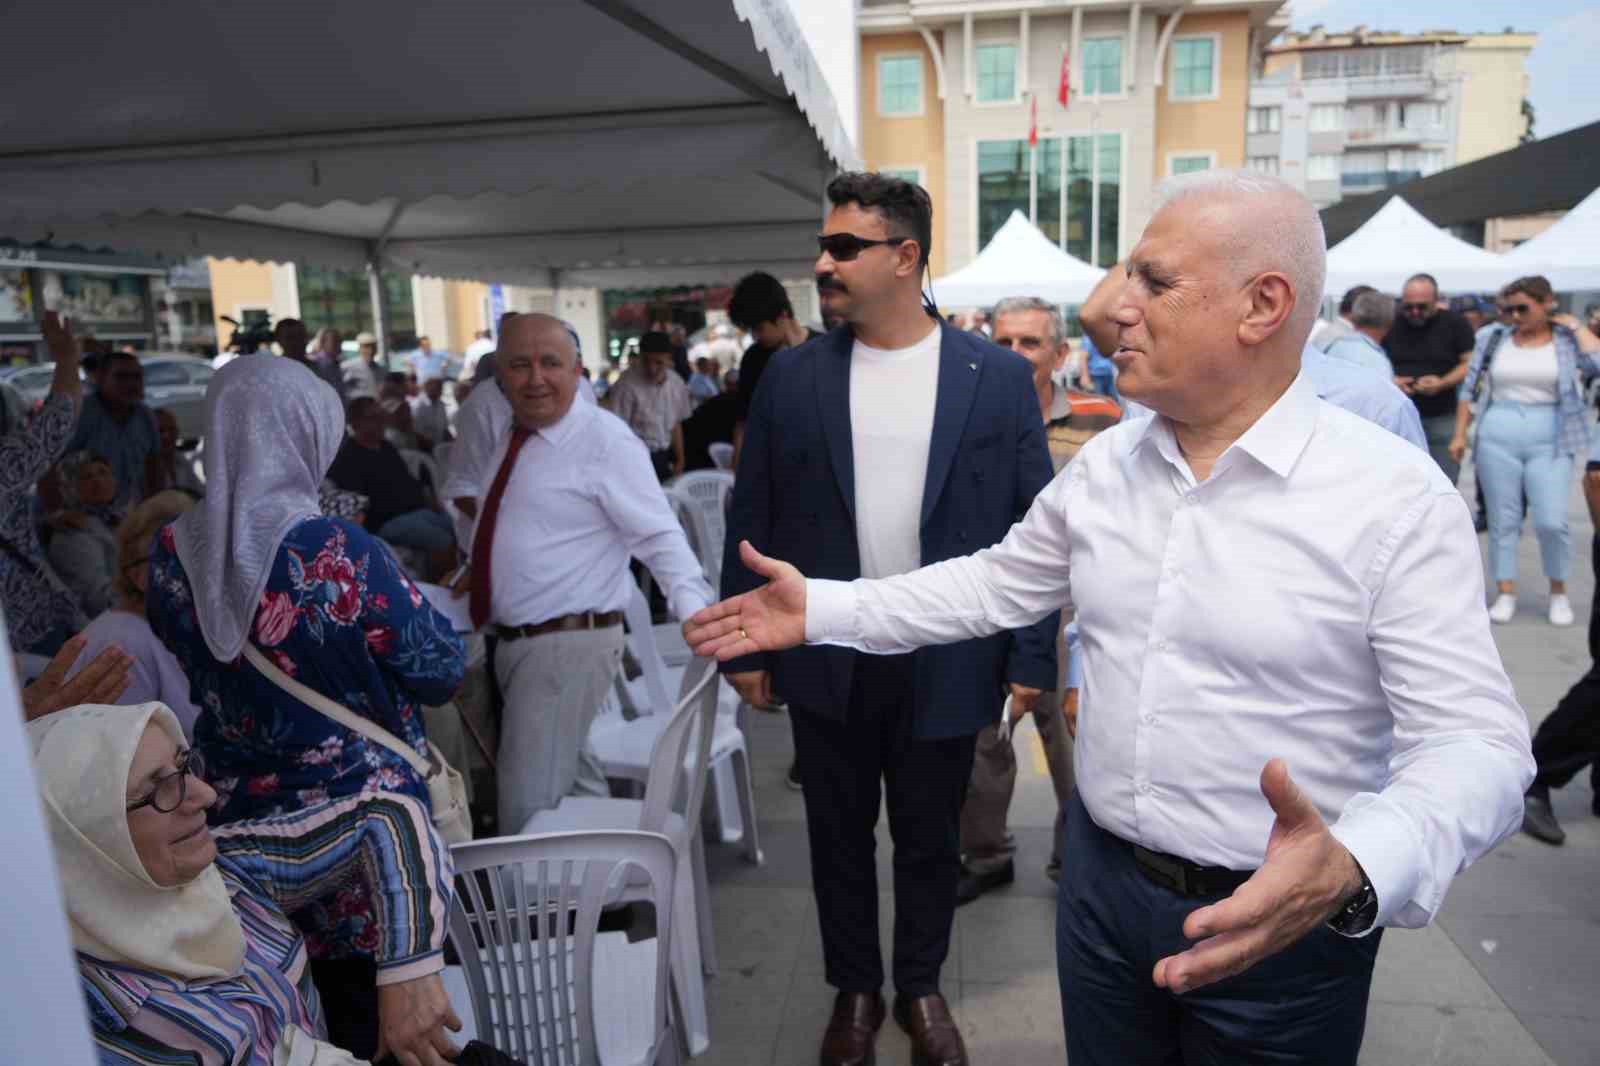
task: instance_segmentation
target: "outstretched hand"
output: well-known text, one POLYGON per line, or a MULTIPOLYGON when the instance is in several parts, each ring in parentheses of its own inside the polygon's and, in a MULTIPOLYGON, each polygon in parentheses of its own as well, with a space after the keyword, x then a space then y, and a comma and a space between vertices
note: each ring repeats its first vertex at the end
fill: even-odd
POLYGON ((790 564, 762 556, 747 540, 740 543, 741 560, 750 570, 768 579, 762 587, 707 607, 690 617, 683 626, 685 641, 698 657, 712 657, 724 661, 760 652, 782 650, 802 644, 805 639, 806 586, 804 576, 790 564))
POLYGON ((1262 771, 1259 787, 1277 815, 1271 830, 1264 864, 1228 898, 1190 913, 1183 926, 1184 937, 1198 942, 1182 953, 1158 960, 1153 973, 1155 984, 1179 994, 1235 975, 1293 944, 1330 918, 1362 885, 1360 867, 1347 849, 1331 834, 1312 802, 1290 778, 1286 762, 1273 758, 1262 771))

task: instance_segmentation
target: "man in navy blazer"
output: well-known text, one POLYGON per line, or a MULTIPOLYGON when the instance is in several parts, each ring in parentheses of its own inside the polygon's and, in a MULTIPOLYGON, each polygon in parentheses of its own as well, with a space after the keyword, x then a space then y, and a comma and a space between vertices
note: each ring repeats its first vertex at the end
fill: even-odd
MULTIPOLYGON (((846 325, 772 358, 754 398, 737 473, 721 592, 730 597, 762 583, 739 559, 742 540, 816 578, 884 577, 998 543, 1053 475, 1030 365, 1021 357, 940 322, 922 304, 921 283, 931 237, 931 202, 920 186, 877 174, 845 174, 827 188, 832 209, 819 239, 818 284, 826 316, 842 316, 846 325)), ((823 1066, 871 1063, 874 1036, 885 1015, 874 836, 883 781, 895 847, 894 1016, 912 1037, 914 1062, 950 1066, 967 1062, 964 1045, 939 990, 939 971, 946 956, 959 876, 959 819, 979 730, 998 719, 1007 691, 1021 710, 1056 683, 1055 632, 1060 619, 1054 614, 1027 629, 901 655, 878 656, 835 647, 802 647, 730 661, 722 666, 747 702, 761 707, 780 695, 789 705, 806 806, 827 980, 840 993, 820 1050, 823 1066)))

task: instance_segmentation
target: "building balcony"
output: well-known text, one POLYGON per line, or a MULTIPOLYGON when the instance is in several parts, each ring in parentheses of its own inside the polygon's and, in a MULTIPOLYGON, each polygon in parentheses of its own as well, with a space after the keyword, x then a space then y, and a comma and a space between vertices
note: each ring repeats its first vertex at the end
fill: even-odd
POLYGON ((1423 173, 1417 169, 1396 170, 1344 173, 1341 177, 1340 185, 1343 190, 1363 192, 1390 187, 1421 177, 1423 173))
POLYGON ((1355 128, 1345 130, 1345 141, 1348 147, 1415 146, 1427 143, 1447 144, 1449 140, 1444 129, 1438 126, 1414 127, 1383 126, 1379 127, 1355 128))
POLYGON ((1368 77, 1354 77, 1342 79, 1346 92, 1346 98, 1351 101, 1379 99, 1405 99, 1429 97, 1436 92, 1437 87, 1433 78, 1423 72, 1413 75, 1403 75, 1368 77))

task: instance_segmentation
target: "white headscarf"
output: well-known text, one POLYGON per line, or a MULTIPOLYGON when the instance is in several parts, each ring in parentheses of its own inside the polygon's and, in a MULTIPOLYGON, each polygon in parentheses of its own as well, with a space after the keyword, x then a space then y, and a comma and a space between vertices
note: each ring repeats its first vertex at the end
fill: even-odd
POLYGON ((298 522, 320 514, 319 490, 344 437, 344 414, 335 391, 299 362, 262 352, 237 358, 212 377, 207 394, 209 429, 205 450, 206 494, 201 505, 175 522, 176 550, 193 590, 200 628, 211 654, 220 662, 233 662, 241 653, 282 540, 298 522))
POLYGON ((140 860, 128 827, 127 777, 147 724, 157 722, 181 748, 186 743, 177 719, 164 704, 148 703, 137 706, 84 705, 49 715, 28 724, 43 805, 58 866, 74 947, 100 961, 126 964, 192 981, 235 976, 242 971, 245 949, 244 934, 227 889, 214 863, 187 885, 164 887, 155 883, 140 860))

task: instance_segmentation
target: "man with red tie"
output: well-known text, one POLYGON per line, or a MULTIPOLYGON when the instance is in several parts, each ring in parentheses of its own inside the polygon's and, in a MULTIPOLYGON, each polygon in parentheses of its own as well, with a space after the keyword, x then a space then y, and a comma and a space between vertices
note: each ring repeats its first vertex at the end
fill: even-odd
POLYGON ((493 665, 506 702, 498 755, 500 832, 516 833, 535 812, 554 807, 569 793, 606 794, 605 779, 587 746, 588 730, 618 669, 624 640, 621 614, 632 593, 629 558, 640 558, 663 589, 676 616, 683 620, 712 601, 711 589, 660 486, 644 444, 619 418, 591 404, 575 403, 580 375, 578 350, 558 318, 528 313, 504 323, 497 356, 500 381, 514 417, 488 468, 496 470, 473 533, 469 585, 473 625, 490 626, 498 638, 493 665))

